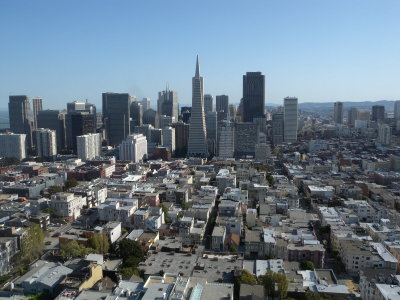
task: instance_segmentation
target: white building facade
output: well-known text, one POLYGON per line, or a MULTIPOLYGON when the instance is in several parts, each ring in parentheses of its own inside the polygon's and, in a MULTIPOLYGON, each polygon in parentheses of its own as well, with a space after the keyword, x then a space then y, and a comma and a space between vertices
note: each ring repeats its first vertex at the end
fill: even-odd
POLYGON ((57 155, 57 150, 56 131, 54 130, 40 128, 35 131, 35 138, 37 155, 40 157, 52 157, 56 155, 57 155))
POLYGON ((119 150, 120 160, 137 162, 141 161, 147 157, 147 141, 146 137, 142 134, 134 134, 128 136, 119 146, 119 150))
POLYGON ((97 134, 88 134, 80 136, 77 136, 77 152, 78 158, 79 158, 84 161, 95 158, 95 157, 99 157, 101 153, 101 139, 100 134, 96 133, 97 134))
POLYGON ((26 134, 16 134, 10 133, 12 134, 0 134, 0 157, 14 157, 19 159, 20 160, 26 158, 26 134))

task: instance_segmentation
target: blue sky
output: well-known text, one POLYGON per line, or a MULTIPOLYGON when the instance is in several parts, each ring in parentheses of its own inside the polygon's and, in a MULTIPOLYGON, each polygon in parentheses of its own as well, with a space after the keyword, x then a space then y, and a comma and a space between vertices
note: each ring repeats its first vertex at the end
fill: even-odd
POLYGON ((162 90, 168 81, 170 89, 178 91, 181 105, 191 104, 191 78, 194 74, 196 53, 200 56, 201 72, 204 79, 205 93, 230 95, 230 103, 238 103, 242 94, 242 75, 247 71, 262 71, 266 76, 266 103, 281 103, 284 96, 297 96, 300 102, 316 101, 358 101, 400 98, 400 1, 370 0, 261 0, 231 1, 151 0, 140 1, 62 0, 34 1, 0 0, 0 108, 6 108, 9 94, 24 94, 44 97, 44 108, 65 108, 65 102, 87 99, 100 106, 102 92, 128 92, 140 98, 150 97, 154 107, 158 91, 162 90))

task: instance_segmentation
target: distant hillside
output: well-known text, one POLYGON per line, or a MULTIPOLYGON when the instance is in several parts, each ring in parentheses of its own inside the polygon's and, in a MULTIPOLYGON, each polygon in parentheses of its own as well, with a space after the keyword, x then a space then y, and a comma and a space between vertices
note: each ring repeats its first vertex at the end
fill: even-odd
MULTIPOLYGON (((392 100, 381 100, 377 101, 364 101, 360 102, 342 101, 344 106, 344 110, 354 107, 366 109, 370 109, 374 105, 381 105, 385 106, 385 110, 388 111, 393 111, 394 105, 394 101, 392 100)), ((322 103, 306 102, 304 103, 299 103, 299 109, 304 110, 333 110, 333 108, 334 102, 324 102, 322 103)))

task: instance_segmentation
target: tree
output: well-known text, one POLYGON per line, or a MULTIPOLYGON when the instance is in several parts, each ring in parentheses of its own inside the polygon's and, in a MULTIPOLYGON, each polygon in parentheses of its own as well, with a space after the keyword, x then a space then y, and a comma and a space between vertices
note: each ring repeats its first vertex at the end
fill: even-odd
POLYGON ((64 184, 64 190, 67 191, 71 188, 76 186, 78 185, 78 181, 74 178, 69 178, 69 180, 68 178, 64 184))
POLYGON ((144 258, 144 254, 143 250, 141 246, 138 242, 127 239, 125 239, 119 242, 119 257, 123 258, 124 263, 128 258, 133 257, 139 258, 142 261, 144 258))
POLYGON ((181 206, 183 210, 187 210, 189 207, 189 203, 187 202, 183 202, 182 201, 181 206))
POLYGON ((238 279, 238 283, 241 284, 246 284, 253 285, 257 284, 257 280, 255 276, 248 271, 244 269, 238 279))
POLYGON ((44 245, 44 241, 45 235, 38 224, 33 224, 28 228, 26 236, 22 238, 21 257, 21 262, 24 264, 29 264, 33 260, 39 257, 42 253, 44 245))
POLYGON ((124 267, 119 270, 119 272, 124 280, 128 280, 133 275, 140 276, 140 272, 137 268, 133 267, 124 267))
POLYGON ((309 270, 313 271, 315 268, 313 262, 309 261, 302 261, 300 264, 300 269, 303 270, 309 270))
POLYGON ((229 252, 236 253, 237 253, 237 248, 232 245, 230 245, 229 248, 229 252))
POLYGON ((89 254, 94 252, 94 249, 90 248, 88 248, 78 243, 77 241, 73 240, 73 241, 61 245, 61 257, 65 260, 67 260, 73 258, 82 258, 89 254))
POLYGON ((268 270, 266 274, 264 276, 260 276, 260 280, 264 285, 265 290, 267 295, 273 298, 279 297, 277 298, 282 299, 286 298, 289 283, 287 279, 285 274, 278 273, 271 271, 273 270, 268 270))
POLYGON ((89 247, 93 248, 94 249, 96 253, 103 254, 103 255, 108 253, 110 247, 110 243, 108 238, 106 234, 104 233, 97 233, 90 237, 88 243, 89 247))
POLYGON ((54 208, 48 207, 42 210, 44 211, 42 212, 50 214, 52 216, 54 216, 56 214, 56 210, 54 208))
POLYGON ((50 186, 47 190, 47 191, 50 195, 50 196, 63 191, 62 187, 58 185, 52 185, 54 186, 50 186))

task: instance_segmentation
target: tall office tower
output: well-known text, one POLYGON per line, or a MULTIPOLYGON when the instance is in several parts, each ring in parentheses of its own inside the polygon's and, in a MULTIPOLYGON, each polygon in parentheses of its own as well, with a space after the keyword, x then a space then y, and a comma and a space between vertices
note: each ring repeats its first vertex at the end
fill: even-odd
POLYGON ((274 113, 272 116, 272 140, 273 144, 276 148, 276 146, 283 143, 284 139, 284 117, 283 113, 274 113))
POLYGON ((175 133, 175 129, 172 127, 164 127, 162 130, 162 145, 167 148, 172 153, 174 153, 176 146, 175 133))
POLYGON ((192 108, 190 121, 190 125, 188 147, 188 157, 202 157, 206 158, 208 156, 207 147, 207 142, 206 129, 204 109, 203 96, 203 79, 200 75, 198 56, 197 55, 195 76, 192 79, 192 108))
POLYGON ((150 124, 154 127, 159 127, 159 118, 157 112, 153 109, 149 109, 143 112, 143 124, 150 124))
POLYGON ((335 102, 334 105, 334 112, 333 119, 336 124, 343 124, 343 103, 341 102, 335 102))
POLYGON ((220 114, 220 116, 219 120, 223 120, 227 118, 229 114, 229 97, 226 95, 217 95, 216 98, 216 111, 219 112, 224 112, 220 114))
POLYGON ((26 134, 21 134, 8 133, 4 134, 0 134, 0 157, 14 157, 20 160, 26 158, 26 134))
POLYGON ((175 118, 175 120, 178 120, 179 115, 178 96, 177 92, 173 91, 170 91, 167 86, 166 90, 162 91, 158 93, 158 99, 157 103, 158 113, 160 115, 165 115, 170 116, 175 118))
POLYGON ((218 135, 217 142, 217 156, 220 158, 233 158, 234 156, 234 145, 235 147, 234 140, 234 123, 228 120, 225 120, 218 123, 218 127, 217 134, 218 135))
POLYGON ((258 144, 259 131, 259 127, 257 123, 244 122, 239 123, 235 123, 235 135, 234 139, 235 145, 235 158, 241 158, 247 156, 255 156, 255 145, 258 144))
POLYGON ((372 121, 379 122, 383 121, 385 117, 385 107, 382 105, 376 105, 372 106, 372 121))
POLYGON ((133 128, 135 126, 141 126, 143 123, 143 109, 141 103, 137 102, 138 101, 133 101, 131 104, 130 110, 131 124, 131 128, 133 128))
POLYGON ((143 110, 143 112, 149 109, 150 109, 150 105, 151 101, 150 98, 144 97, 146 98, 143 98, 140 102, 142 106, 143 110))
POLYGON ((119 145, 119 154, 120 160, 138 162, 143 161, 147 156, 147 142, 146 137, 141 134, 134 134, 132 135, 128 135, 126 139, 119 145))
POLYGON ((159 118, 159 128, 163 129, 162 128, 170 126, 176 121, 174 117, 165 115, 160 115, 159 118))
POLYGON ((26 142, 29 149, 33 145, 32 141, 32 137, 33 121, 31 113, 29 100, 26 95, 20 95, 16 96, 9 96, 9 117, 10 129, 13 133, 20 134, 26 134, 26 142))
POLYGON ((348 112, 348 117, 347 122, 349 126, 353 127, 355 126, 355 122, 357 119, 358 113, 358 109, 354 107, 353 108, 352 106, 348 112))
POLYGON ((190 123, 190 120, 192 108, 190 107, 182 107, 181 110, 181 120, 185 123, 190 123))
POLYGON ((178 157, 185 157, 187 154, 189 133, 189 129, 190 125, 180 121, 181 122, 173 123, 172 126, 175 130, 175 156, 178 157))
POLYGON ((116 146, 120 144, 130 133, 130 112, 131 96, 126 93, 102 93, 103 117, 103 123, 105 127, 106 131, 106 139, 109 145, 116 146))
POLYGON ((100 156, 101 152, 101 139, 100 134, 96 133, 94 134, 88 134, 80 136, 77 136, 77 156, 83 161, 89 160, 100 156))
POLYGON ((213 96, 209 94, 205 94, 204 97, 204 113, 207 114, 207 112, 212 111, 210 112, 214 111, 214 105, 213 96))
POLYGON ((365 109, 357 109, 357 113, 356 120, 369 121, 371 120, 371 112, 369 110, 365 109))
POLYGON ((378 126, 378 137, 377 139, 378 143, 379 143, 384 146, 389 146, 391 143, 391 128, 388 124, 384 124, 380 123, 378 126))
POLYGON ((35 97, 37 98, 32 98, 33 110, 34 128, 37 128, 37 116, 39 112, 40 110, 41 112, 43 108, 42 105, 42 98, 35 97))
POLYGON ((264 116, 265 104, 265 76, 260 73, 262 72, 247 72, 246 75, 243 75, 243 109, 242 122, 252 122, 254 117, 260 117, 264 116))
POLYGON ((394 102, 394 117, 396 120, 400 120, 400 100, 398 100, 394 102))
POLYGON ((53 157, 57 155, 56 130, 53 130, 45 128, 39 128, 34 131, 34 138, 36 147, 37 155, 40 157, 49 157, 47 158, 53 157))
POLYGON ((284 141, 287 142, 293 142, 297 141, 298 118, 298 99, 294 97, 287 97, 285 98, 284 99, 284 141))
POLYGON ((229 107, 229 117, 233 120, 237 119, 236 118, 237 112, 237 106, 234 104, 230 104, 229 107))
POLYGON ((93 114, 86 111, 69 111, 66 116, 66 126, 67 148, 72 149, 76 154, 77 148, 77 136, 83 135, 96 132, 95 126, 93 122, 93 114))
POLYGON ((84 111, 85 109, 85 102, 78 101, 75 101, 67 103, 67 112, 74 111, 84 111))
POLYGON ((216 154, 217 140, 217 133, 218 117, 218 113, 214 111, 210 111, 206 113, 206 123, 207 135, 208 151, 210 155, 214 155, 216 154))
POLYGON ((43 110, 38 112, 37 120, 37 124, 38 128, 47 128, 56 131, 56 135, 57 149, 60 150, 64 149, 66 146, 66 115, 65 111, 60 112, 59 110, 43 110))

